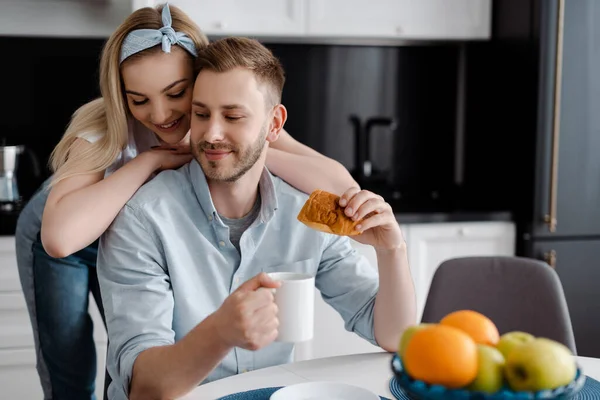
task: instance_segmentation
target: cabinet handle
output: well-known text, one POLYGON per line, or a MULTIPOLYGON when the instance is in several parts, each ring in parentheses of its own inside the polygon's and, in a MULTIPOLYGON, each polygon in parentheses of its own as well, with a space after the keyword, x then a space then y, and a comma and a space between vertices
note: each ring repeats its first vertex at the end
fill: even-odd
POLYGON ((550 190, 549 199, 549 212, 544 216, 544 220, 550 232, 555 232, 557 224, 557 200, 558 158, 560 127, 560 112, 561 100, 562 78, 563 54, 564 24, 564 18, 565 0, 558 0, 557 30, 555 62, 554 96, 553 115, 552 141, 551 162, 550 190))
POLYGON ((549 266, 554 269, 556 269, 556 258, 557 258, 555 250, 549 250, 551 251, 545 253, 544 255, 544 259, 549 266))

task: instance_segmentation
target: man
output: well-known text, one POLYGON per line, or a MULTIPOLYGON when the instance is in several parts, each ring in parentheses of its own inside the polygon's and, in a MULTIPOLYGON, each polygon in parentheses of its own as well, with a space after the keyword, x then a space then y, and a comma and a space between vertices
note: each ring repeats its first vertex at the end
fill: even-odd
POLYGON ((279 287, 264 272, 287 270, 316 275, 316 285, 328 303, 340 313, 348 329, 389 351, 396 351, 401 331, 415 320, 416 311, 413 285, 408 265, 404 239, 390 207, 380 196, 353 188, 348 190, 340 201, 347 215, 361 218, 374 211, 358 229, 364 232, 356 240, 376 247, 379 275, 351 246, 348 238, 318 232, 300 223, 295 217, 308 197, 269 173, 264 167, 267 145, 277 139, 287 117, 285 107, 280 102, 284 79, 283 70, 272 53, 253 39, 227 38, 213 43, 198 56, 199 73, 194 87, 191 134, 192 152, 196 160, 176 171, 165 171, 139 190, 121 212, 103 238, 99 251, 98 270, 109 333, 108 369, 113 381, 109 390, 110 399, 177 398, 199 384, 248 370, 290 362, 294 345, 277 342, 277 311, 272 292, 264 289, 279 287))

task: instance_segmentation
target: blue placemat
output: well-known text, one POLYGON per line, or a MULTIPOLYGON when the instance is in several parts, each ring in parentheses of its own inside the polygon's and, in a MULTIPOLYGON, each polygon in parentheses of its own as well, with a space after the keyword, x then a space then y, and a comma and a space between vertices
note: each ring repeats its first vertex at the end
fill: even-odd
MULTIPOLYGON (((600 399, 600 382, 590 377, 586 376, 585 384, 581 390, 572 400, 596 400, 600 399)), ((411 400, 410 399, 401 388, 395 376, 390 380, 390 392, 394 395, 396 399, 401 400, 411 400)))
MULTIPOLYGON (((268 388, 264 388, 252 390, 244 392, 237 393, 225 396, 218 399, 219 400, 269 400, 269 397, 276 391, 283 387, 270 387, 268 388)), ((380 396, 381 400, 391 400, 384 397, 380 396)))

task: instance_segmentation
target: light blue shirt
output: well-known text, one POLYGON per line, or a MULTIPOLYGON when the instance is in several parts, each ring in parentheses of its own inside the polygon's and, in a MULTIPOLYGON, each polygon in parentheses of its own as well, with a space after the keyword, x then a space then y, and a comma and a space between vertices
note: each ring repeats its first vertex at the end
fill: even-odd
MULTIPOLYGON (((221 220, 214 206, 203 171, 195 160, 178 170, 163 172, 141 188, 125 206, 101 239, 97 269, 109 333, 108 370, 113 380, 109 389, 110 399, 126 399, 131 380, 134 361, 141 352, 151 347, 173 344, 220 307, 224 300, 244 282, 263 271, 292 271, 312 274, 324 300, 338 311, 344 320, 346 328, 374 344, 374 304, 378 286, 377 272, 351 245, 348 238, 319 232, 309 228, 297 220, 297 215, 308 196, 264 170, 259 185, 262 202, 258 217, 242 235, 240 241, 241 256, 229 240, 229 229, 221 220)), ((276 342, 254 352, 235 347, 210 374, 204 383, 246 371, 291 362, 294 345, 276 342)))

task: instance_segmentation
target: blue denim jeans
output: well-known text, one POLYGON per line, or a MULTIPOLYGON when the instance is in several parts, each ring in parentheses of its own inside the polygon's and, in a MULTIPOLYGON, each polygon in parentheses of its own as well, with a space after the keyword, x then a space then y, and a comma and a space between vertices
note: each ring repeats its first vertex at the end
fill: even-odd
POLYGON ((50 376, 53 400, 84 400, 95 399, 95 382, 97 370, 95 344, 93 338, 93 323, 88 311, 89 295, 91 291, 102 316, 104 316, 96 272, 97 243, 63 259, 52 258, 45 252, 39 240, 33 243, 34 264, 34 288, 40 349, 50 376))
POLYGON ((95 346, 93 338, 93 324, 88 311, 90 291, 104 319, 104 315, 96 273, 97 242, 71 256, 59 259, 50 257, 45 251, 40 240, 39 229, 41 222, 40 209, 43 210, 44 199, 35 198, 23 211, 19 219, 15 236, 19 274, 29 313, 36 347, 37 368, 44 394, 45 400, 95 400, 96 358, 95 346))

